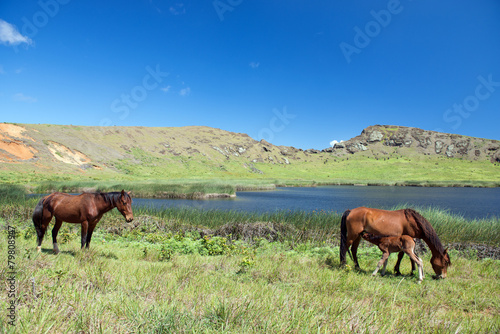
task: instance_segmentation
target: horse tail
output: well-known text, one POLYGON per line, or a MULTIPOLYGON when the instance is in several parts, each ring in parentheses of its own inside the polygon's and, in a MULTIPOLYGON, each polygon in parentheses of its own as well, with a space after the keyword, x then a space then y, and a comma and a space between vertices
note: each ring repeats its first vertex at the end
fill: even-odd
POLYGON ((421 238, 430 246, 436 249, 440 254, 444 254, 445 252, 444 248, 434 229, 431 225, 428 220, 424 218, 421 214, 412 209, 405 209, 404 212, 407 220, 413 219, 416 223, 421 232, 421 238))
MULTIPOLYGON (((349 215, 351 211, 352 210, 346 210, 343 214, 341 220, 341 226, 340 255, 340 263, 345 265, 346 261, 346 252, 348 251, 347 246, 347 231, 346 220, 349 215)), ((350 252, 349 250, 349 254, 352 259, 352 256, 350 252)))

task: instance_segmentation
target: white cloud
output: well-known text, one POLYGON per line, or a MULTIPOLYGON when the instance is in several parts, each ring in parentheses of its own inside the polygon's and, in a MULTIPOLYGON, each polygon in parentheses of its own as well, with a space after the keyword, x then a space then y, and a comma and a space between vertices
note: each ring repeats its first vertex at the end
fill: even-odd
POLYGON ((183 96, 184 97, 190 95, 191 91, 190 87, 186 87, 186 88, 180 90, 179 95, 183 96))
POLYGON ((337 141, 338 140, 334 140, 330 142, 330 146, 333 147, 334 147, 335 144, 343 142, 343 140, 337 141))
POLYGON ((160 88, 162 91, 166 93, 170 91, 171 87, 169 84, 168 86, 160 88))
POLYGON ((18 93, 14 95, 13 96, 13 100, 15 101, 31 103, 37 102, 37 99, 30 96, 27 96, 22 93, 18 93))
POLYGON ((15 26, 1 19, 0 20, 0 42, 7 45, 17 45, 23 43, 30 45, 32 44, 32 40, 26 36, 21 35, 15 26))
POLYGON ((251 68, 255 68, 254 69, 259 67, 260 66, 260 62, 250 62, 249 65, 251 68))

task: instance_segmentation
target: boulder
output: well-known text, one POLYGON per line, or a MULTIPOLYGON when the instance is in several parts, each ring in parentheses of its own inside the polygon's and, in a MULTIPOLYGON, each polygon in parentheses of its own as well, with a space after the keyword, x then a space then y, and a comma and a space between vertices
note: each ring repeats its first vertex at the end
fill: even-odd
POLYGON ((367 140, 369 142, 375 142, 380 141, 382 140, 384 136, 382 132, 376 130, 371 132, 367 140))
POLYGON ((364 144, 360 142, 357 142, 350 145, 346 146, 347 151, 352 154, 358 152, 362 151, 366 151, 368 149, 364 144))
POLYGON ((449 157, 454 157, 455 153, 455 145, 452 144, 448 145, 448 146, 446 150, 446 155, 449 157))
POLYGON ((490 161, 493 163, 500 163, 500 151, 498 151, 491 157, 490 161))
POLYGON ((336 143, 333 148, 336 149, 341 149, 345 148, 345 144, 343 142, 341 143, 336 143))
POLYGON ((456 143, 456 152, 459 154, 463 155, 467 155, 468 153, 469 141, 465 140, 456 143))
POLYGON ((443 149, 444 143, 441 141, 436 141, 435 144, 435 150, 436 154, 440 154, 442 151, 442 147, 443 149))

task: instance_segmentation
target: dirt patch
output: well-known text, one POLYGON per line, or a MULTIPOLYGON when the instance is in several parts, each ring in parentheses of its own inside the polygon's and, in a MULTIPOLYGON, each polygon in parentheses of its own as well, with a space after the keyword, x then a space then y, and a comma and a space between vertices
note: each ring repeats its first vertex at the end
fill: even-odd
POLYGON ((32 159, 37 151, 33 148, 27 145, 22 142, 0 140, 0 160, 9 161, 16 160, 14 159, 21 160, 25 160, 32 159), (5 153, 1 151, 7 152, 5 153))
POLYGON ((52 155, 58 160, 65 163, 70 164, 81 166, 90 163, 91 159, 82 153, 78 151, 74 151, 63 145, 49 140, 48 144, 48 148, 52 155))
POLYGON ((38 151, 29 145, 22 140, 33 140, 28 136, 24 135, 25 129, 22 127, 10 124, 0 124, 0 161, 7 162, 11 162, 17 160, 25 160, 32 159, 38 151))
MULTIPOLYGON (((28 136, 23 135, 26 131, 26 129, 20 126, 15 125, 11 124, 2 123, 1 125, 0 123, 0 136, 5 135, 9 137, 11 137, 23 139, 27 139, 31 140, 33 139, 28 136)), ((0 137, 0 139, 4 139, 2 138, 0 137)))

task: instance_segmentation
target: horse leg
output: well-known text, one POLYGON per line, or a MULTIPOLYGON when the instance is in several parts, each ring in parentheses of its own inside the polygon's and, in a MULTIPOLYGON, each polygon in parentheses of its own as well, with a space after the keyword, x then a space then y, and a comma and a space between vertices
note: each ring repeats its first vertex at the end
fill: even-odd
POLYGON ((378 263, 376 268, 372 274, 372 276, 376 276, 377 272, 379 271, 380 267, 384 266, 382 273, 382 277, 385 273, 385 269, 387 262, 387 261, 389 254, 388 252, 383 252, 382 258, 381 259, 378 263))
POLYGON ((52 230, 52 236, 54 253, 57 254, 59 253, 59 250, 57 242, 57 235, 60 228, 63 222, 63 221, 59 219, 56 216, 56 221, 54 226, 52 230))
POLYGON ((396 276, 400 276, 401 274, 400 269, 400 265, 405 253, 401 251, 401 252, 398 253, 398 259, 396 264, 394 268, 394 271, 396 276))
POLYGON ((97 223, 97 222, 92 223, 94 224, 89 225, 86 241, 86 248, 89 248, 89 246, 92 236, 94 229, 97 223))
POLYGON ((412 275, 415 270, 415 262, 414 260, 410 258, 411 260, 411 273, 412 275))
POLYGON ((352 260, 354 260, 353 256, 352 255, 352 247, 350 252, 349 249, 353 243, 354 240, 350 239, 348 235, 346 238, 345 244, 341 242, 340 251, 340 261, 341 265, 345 265, 346 263, 346 253, 350 253, 349 254, 352 260))
POLYGON ((83 249, 86 243, 87 239, 88 225, 88 221, 83 221, 81 224, 81 248, 83 249))
POLYGON ((361 239, 362 238, 358 235, 356 239, 352 242, 351 251, 354 263, 355 263, 355 267, 358 269, 360 268, 359 263, 357 257, 357 250, 361 239))
POLYGON ((422 282, 424 277, 423 268, 423 263, 421 259, 414 253, 414 248, 411 248, 407 253, 413 262, 417 262, 416 263, 418 267, 418 283, 422 282))
POLYGON ((384 262, 382 270, 381 275, 384 276, 386 272, 386 268, 388 263, 388 257, 387 257, 384 262))
POLYGON ((384 266, 382 267, 382 271, 381 273, 383 277, 385 274, 385 270, 387 267, 387 263, 389 260, 389 255, 391 255, 391 253, 387 252, 382 256, 385 256, 384 266))

